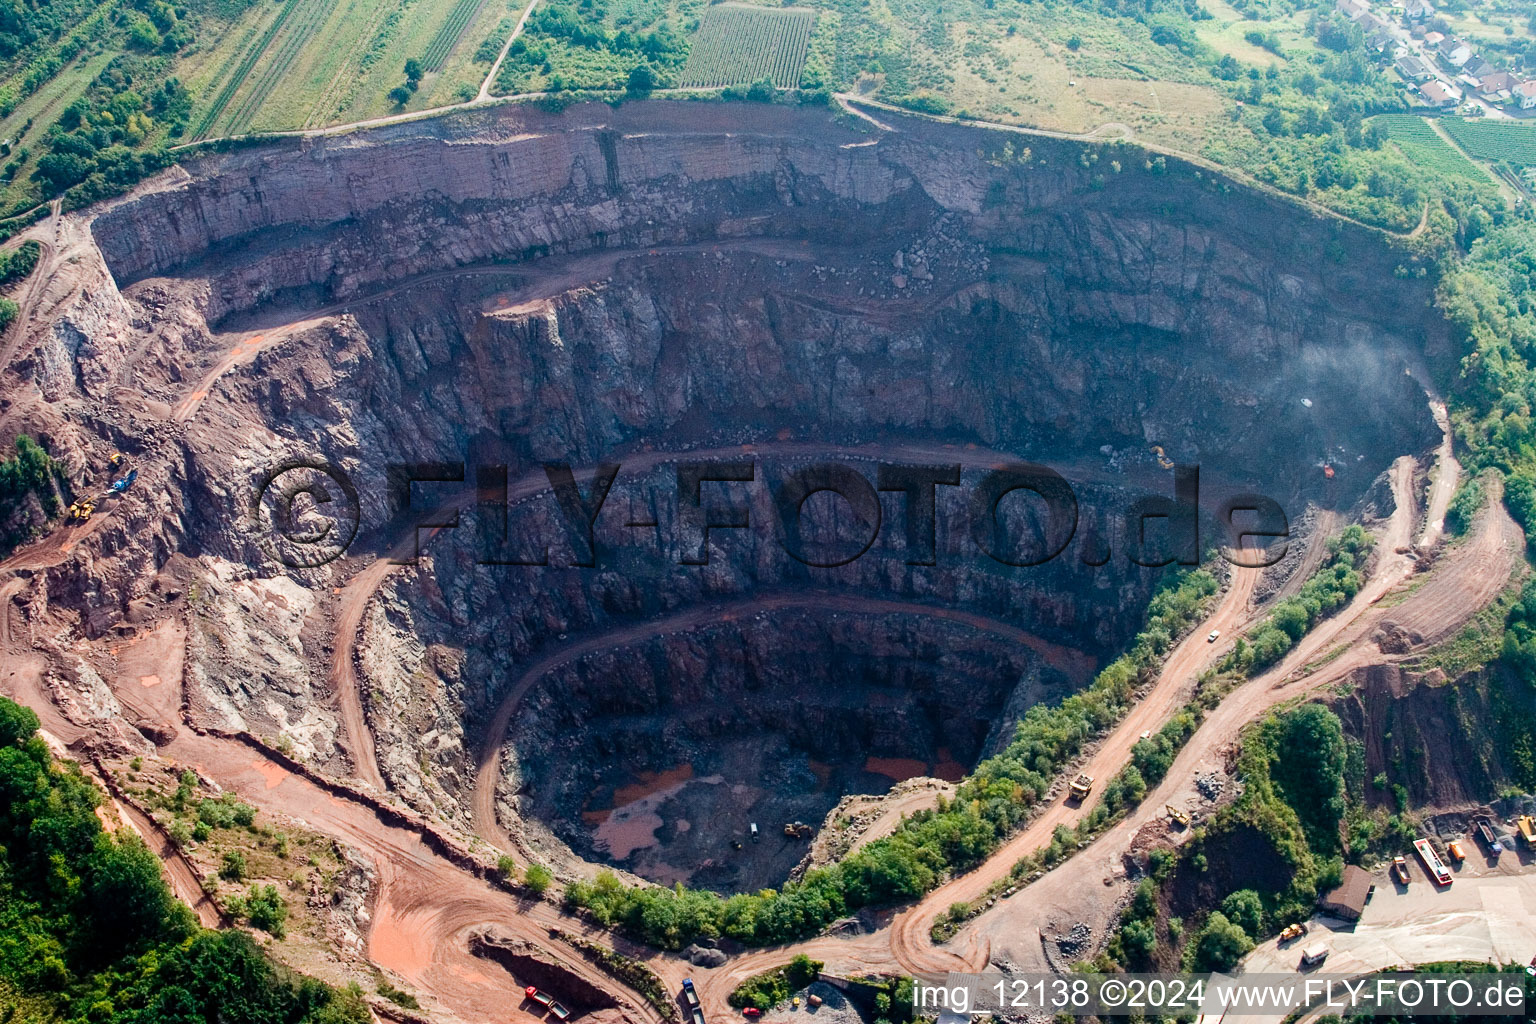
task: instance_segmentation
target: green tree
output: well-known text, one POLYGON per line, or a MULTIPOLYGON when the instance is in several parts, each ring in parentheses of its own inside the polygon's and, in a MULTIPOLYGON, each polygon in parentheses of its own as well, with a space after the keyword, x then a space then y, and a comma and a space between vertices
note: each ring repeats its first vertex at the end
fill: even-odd
POLYGON ((31 709, 4 698, 0 698, 0 746, 12 746, 34 735, 40 726, 40 722, 37 716, 31 709))
POLYGON ((1243 956, 1253 948, 1253 941, 1242 927, 1231 921, 1220 911, 1215 911, 1210 914, 1204 927, 1192 945, 1194 970, 1198 972, 1225 972, 1236 966, 1243 956))
POLYGON ((1266 723, 1272 750, 1271 776, 1282 798, 1296 811, 1312 852, 1322 856, 1332 855, 1340 849, 1338 828, 1344 809, 1344 770, 1347 754, 1341 723, 1336 715, 1320 704, 1308 704, 1266 723))
POLYGON ((282 938, 285 933, 285 922, 289 911, 275 886, 270 884, 265 886, 251 885, 245 899, 245 912, 250 924, 254 927, 268 932, 278 938, 282 938))
POLYGON ((103 964, 125 954, 140 952, 161 937, 180 937, 193 931, 190 912, 174 898, 162 878, 160 861, 133 832, 114 836, 97 833, 94 851, 83 869, 85 907, 90 924, 92 960, 103 964))
POLYGON ((629 74, 626 87, 626 91, 631 97, 642 98, 649 96, 652 92, 656 84, 654 72, 648 64, 642 62, 634 67, 629 74))
POLYGON ((1152 919, 1137 919, 1128 923, 1121 932, 1122 945, 1132 967, 1144 967, 1150 964, 1157 946, 1155 923, 1152 919))
POLYGON ((1221 912, 1232 922, 1238 925, 1251 936, 1263 934, 1264 911, 1261 899, 1258 893, 1250 889, 1243 889, 1230 894, 1222 901, 1221 912))

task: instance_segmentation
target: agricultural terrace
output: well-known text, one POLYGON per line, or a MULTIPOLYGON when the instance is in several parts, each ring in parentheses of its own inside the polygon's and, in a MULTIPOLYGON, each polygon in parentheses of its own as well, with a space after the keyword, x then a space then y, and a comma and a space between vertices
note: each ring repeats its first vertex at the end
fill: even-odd
POLYGON ((555 92, 574 89, 623 89, 636 68, 643 65, 650 70, 652 85, 673 86, 688 54, 687 34, 694 29, 704 6, 703 0, 541 0, 500 70, 493 91, 501 95, 531 92, 555 92))
POLYGON ((681 87, 720 87, 769 80, 778 88, 797 88, 806 61, 815 13, 807 8, 769 8, 739 3, 723 3, 710 7, 690 44, 690 51, 678 83, 681 87))
POLYGON ((253 132, 324 126, 473 98, 490 64, 477 65, 478 46, 514 8, 511 0, 286 0, 254 8, 213 47, 188 59, 184 77, 198 95, 196 138, 218 137, 253 132), (409 84, 404 70, 408 59, 423 71, 409 84), (399 105, 389 94, 404 86, 406 102, 399 105))

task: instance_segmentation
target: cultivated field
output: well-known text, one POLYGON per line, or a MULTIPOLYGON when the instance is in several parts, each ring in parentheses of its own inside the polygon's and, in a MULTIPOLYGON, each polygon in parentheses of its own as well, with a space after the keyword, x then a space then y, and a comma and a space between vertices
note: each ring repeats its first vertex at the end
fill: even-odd
POLYGON ((815 12, 804 8, 769 8, 737 3, 722 3, 709 8, 691 42, 691 48, 679 80, 681 87, 714 87, 744 84, 768 78, 779 88, 797 87, 806 61, 815 12))
POLYGON ((1396 146, 1409 161, 1447 177, 1463 177, 1486 183, 1489 176, 1443 139, 1427 119, 1409 114, 1386 114, 1372 119, 1372 123, 1380 126, 1392 144, 1396 146))
POLYGON ((1474 158, 1507 163, 1517 166, 1536 166, 1536 126, 1528 124, 1514 124, 1483 119, 1446 118, 1440 122, 1443 127, 1466 153, 1474 158))
POLYGON ((388 114, 397 109, 388 98, 389 90, 404 83, 404 61, 418 59, 427 73, 403 109, 413 110, 470 99, 489 66, 474 62, 476 47, 509 12, 522 10, 517 0, 289 0, 254 7, 212 47, 185 60, 183 76, 201 100, 193 122, 196 137, 216 137, 247 132, 321 126, 388 114))

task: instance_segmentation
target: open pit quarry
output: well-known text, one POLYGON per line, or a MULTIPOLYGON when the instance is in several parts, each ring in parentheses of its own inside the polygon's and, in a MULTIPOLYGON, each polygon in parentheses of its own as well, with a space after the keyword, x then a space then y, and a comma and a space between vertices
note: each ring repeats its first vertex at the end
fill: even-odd
POLYGON ((1083 920, 1101 942, 1122 890, 1124 854, 1163 803, 1187 791, 1263 708, 1440 639, 1498 593, 1518 560, 1519 534, 1496 503, 1446 557, 1433 556, 1456 469, 1429 373, 1453 358, 1427 281, 1392 274, 1404 257, 1390 238, 1149 151, 879 115, 883 125, 821 108, 659 101, 547 111, 509 106, 325 137, 268 141, 189 159, 124 198, 31 228, 46 252, 4 349, 0 434, 42 439, 74 495, 103 489, 116 450, 139 471, 134 485, 73 526, 22 509, 35 534, 0 563, 1 684, 82 758, 165 757, 336 840, 369 867, 335 971, 370 963, 419 994, 430 1019, 474 1021, 512 1016, 524 974, 580 986, 590 1019, 659 1019, 658 1010, 548 934, 560 926, 646 959, 670 986, 692 973, 719 1014, 733 982, 798 951, 727 952, 718 968, 640 948, 494 884, 500 854, 574 879, 608 865, 630 880, 750 892, 791 878, 813 847, 781 833, 793 821, 818 834, 855 809, 875 835, 1003 745, 1027 708, 1077 692, 1128 644, 1165 569, 1143 566, 1184 552, 1135 535, 1137 502, 1174 496, 1176 467, 1198 467, 1201 553, 1232 545, 1219 513, 1231 495, 1263 494, 1297 526, 1289 556, 1267 571, 1214 562, 1226 588, 1210 620, 1174 649, 1161 677, 1090 759, 1107 779, 1141 731, 1156 728, 1242 627, 1316 564, 1328 527, 1364 518, 1379 536, 1367 591, 1272 670, 1232 694, 1196 735, 1145 809, 935 950, 927 936, 935 913, 985 887, 1080 809, 1051 802, 982 869, 850 933, 803 944, 833 970, 913 971, 1050 961, 1052 929, 1083 920), (1050 467, 1068 482, 1077 516, 1067 532, 1032 492, 1000 490, 999 473, 1029 462, 1050 467), (862 504, 804 484, 832 479, 862 504))

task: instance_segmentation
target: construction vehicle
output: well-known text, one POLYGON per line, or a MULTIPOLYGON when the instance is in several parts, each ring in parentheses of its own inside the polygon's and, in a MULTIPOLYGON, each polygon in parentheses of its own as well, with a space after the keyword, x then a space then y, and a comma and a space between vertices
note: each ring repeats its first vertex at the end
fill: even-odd
POLYGON ((109 487, 109 493, 121 494, 126 492, 136 480, 137 476, 137 470, 130 470, 127 475, 111 483, 109 487))
POLYGON ((1318 944, 1306 948, 1302 951, 1301 966, 1306 967, 1313 966, 1321 963, 1327 958, 1329 951, 1326 946, 1318 944))
POLYGON ((68 508, 68 521, 83 523, 89 521, 94 511, 94 501, 88 499, 72 503, 68 508))
POLYGON ((683 981, 683 997, 690 1010, 700 1007, 700 999, 695 988, 694 984, 690 978, 683 981))
POLYGON ((752 841, 757 842, 760 838, 759 830, 756 823, 750 823, 749 831, 752 841))
POLYGON ((1284 943, 1300 937, 1306 934, 1307 930, 1305 925, 1300 923, 1292 923, 1284 928, 1279 935, 1279 942, 1284 943))
POLYGON ((1188 828, 1192 820, 1190 814, 1184 810, 1171 805, 1166 805, 1166 809, 1171 819, 1182 828, 1188 828))
POLYGON ((543 1009, 548 1011, 555 1001, 550 994, 541 991, 534 986, 530 985, 525 988, 525 997, 543 1009))
POLYGON ((1428 839, 1422 838, 1414 841, 1414 848, 1427 872, 1436 883, 1441 886, 1448 886, 1452 884, 1453 878, 1449 869, 1441 859, 1428 839))
POLYGON ((1492 828, 1491 822, 1486 818, 1480 818, 1476 821, 1474 831, 1487 847, 1491 855, 1497 858, 1502 852, 1503 848, 1492 828))
POLYGON ((121 452, 113 451, 108 459, 109 467, 115 470, 120 468, 125 464, 126 458, 121 452))
POLYGON ((1536 849, 1536 819, 1529 815, 1524 815, 1517 818, 1515 823, 1520 840, 1525 844, 1528 849, 1536 849))
POLYGON ((784 836, 797 839, 807 839, 811 837, 814 831, 811 826, 803 822, 795 821, 797 822, 787 823, 784 827, 784 836))
POLYGON ((567 1021, 572 1015, 570 1010, 558 1001, 553 1001, 550 1005, 549 1010, 553 1017, 560 1021, 567 1021))
POLYGON ((1391 870, 1392 877, 1400 884, 1404 886, 1409 885, 1410 877, 1406 861, 1403 856, 1398 856, 1394 858, 1391 870))
POLYGON ((1091 791, 1095 778, 1086 774, 1080 774, 1069 784, 1069 798, 1080 802, 1086 799, 1091 791))
POLYGON ((1452 841, 1447 844, 1447 850, 1448 854, 1455 862, 1460 863, 1465 860, 1465 853, 1459 841, 1452 841))

